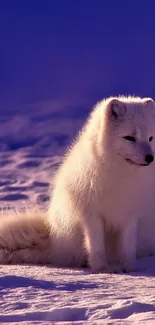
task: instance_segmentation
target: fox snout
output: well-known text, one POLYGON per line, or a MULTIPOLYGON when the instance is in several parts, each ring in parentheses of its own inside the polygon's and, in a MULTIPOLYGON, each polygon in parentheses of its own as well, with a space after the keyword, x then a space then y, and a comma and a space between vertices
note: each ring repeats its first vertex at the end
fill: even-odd
POLYGON ((154 160, 154 156, 151 146, 147 143, 144 142, 140 144, 140 150, 143 156, 144 162, 148 165, 150 165, 154 160))
POLYGON ((149 154, 145 156, 145 162, 149 164, 153 162, 154 160, 154 156, 151 154, 149 154))
POLYGON ((133 164, 145 166, 149 166, 154 160, 155 159, 154 154, 152 150, 152 149, 149 144, 142 142, 144 143, 137 144, 136 150, 135 151, 135 155, 133 155, 131 151, 131 154, 131 155, 128 156, 126 160, 130 163, 133 164))

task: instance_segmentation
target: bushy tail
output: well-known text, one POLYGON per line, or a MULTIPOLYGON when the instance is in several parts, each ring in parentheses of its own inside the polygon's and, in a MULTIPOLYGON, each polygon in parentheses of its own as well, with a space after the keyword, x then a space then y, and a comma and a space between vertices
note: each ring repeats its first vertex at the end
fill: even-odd
POLYGON ((1 212, 0 215, 0 264, 9 263, 19 263, 23 262, 28 263, 41 263, 48 262, 48 254, 44 253, 49 250, 49 231, 47 225, 45 221, 45 214, 41 211, 37 211, 28 209, 24 211, 15 211, 1 212))

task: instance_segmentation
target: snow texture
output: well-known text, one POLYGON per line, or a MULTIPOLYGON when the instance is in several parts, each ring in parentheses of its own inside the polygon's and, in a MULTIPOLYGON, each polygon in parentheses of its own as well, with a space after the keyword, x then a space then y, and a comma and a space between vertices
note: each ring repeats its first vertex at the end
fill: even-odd
POLYGON ((127 324, 152 324, 155 320, 155 299, 154 295, 155 291, 154 285, 155 267, 155 257, 150 257, 146 259, 140 259, 137 263, 137 272, 130 274, 91 274, 86 270, 60 269, 44 266, 0 266, 0 293, 1 297, 0 302, 0 324, 7 322, 13 323, 38 324, 54 323, 59 324, 127 324))

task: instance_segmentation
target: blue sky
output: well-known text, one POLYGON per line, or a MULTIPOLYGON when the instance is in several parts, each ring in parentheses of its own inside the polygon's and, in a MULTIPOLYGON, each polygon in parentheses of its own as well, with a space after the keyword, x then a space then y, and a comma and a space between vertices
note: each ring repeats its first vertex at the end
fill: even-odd
POLYGON ((73 1, 67 0, 37 1, 33 0, 17 1, 5 1, 1 2, 0 21, 0 40, 1 44, 0 59, 0 108, 16 107, 37 102, 45 102, 54 99, 70 99, 74 101, 81 97, 95 101, 105 96, 126 93, 148 96, 155 96, 155 20, 154 16, 155 4, 153 0, 146 1, 132 0, 128 1, 114 0, 83 0, 73 1))

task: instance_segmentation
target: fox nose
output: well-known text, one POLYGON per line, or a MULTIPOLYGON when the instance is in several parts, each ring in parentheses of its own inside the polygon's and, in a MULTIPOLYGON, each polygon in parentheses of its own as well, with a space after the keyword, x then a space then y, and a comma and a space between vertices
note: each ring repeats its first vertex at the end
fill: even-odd
POLYGON ((153 162, 154 160, 154 156, 150 154, 149 154, 145 156, 145 162, 147 162, 149 164, 153 162))

